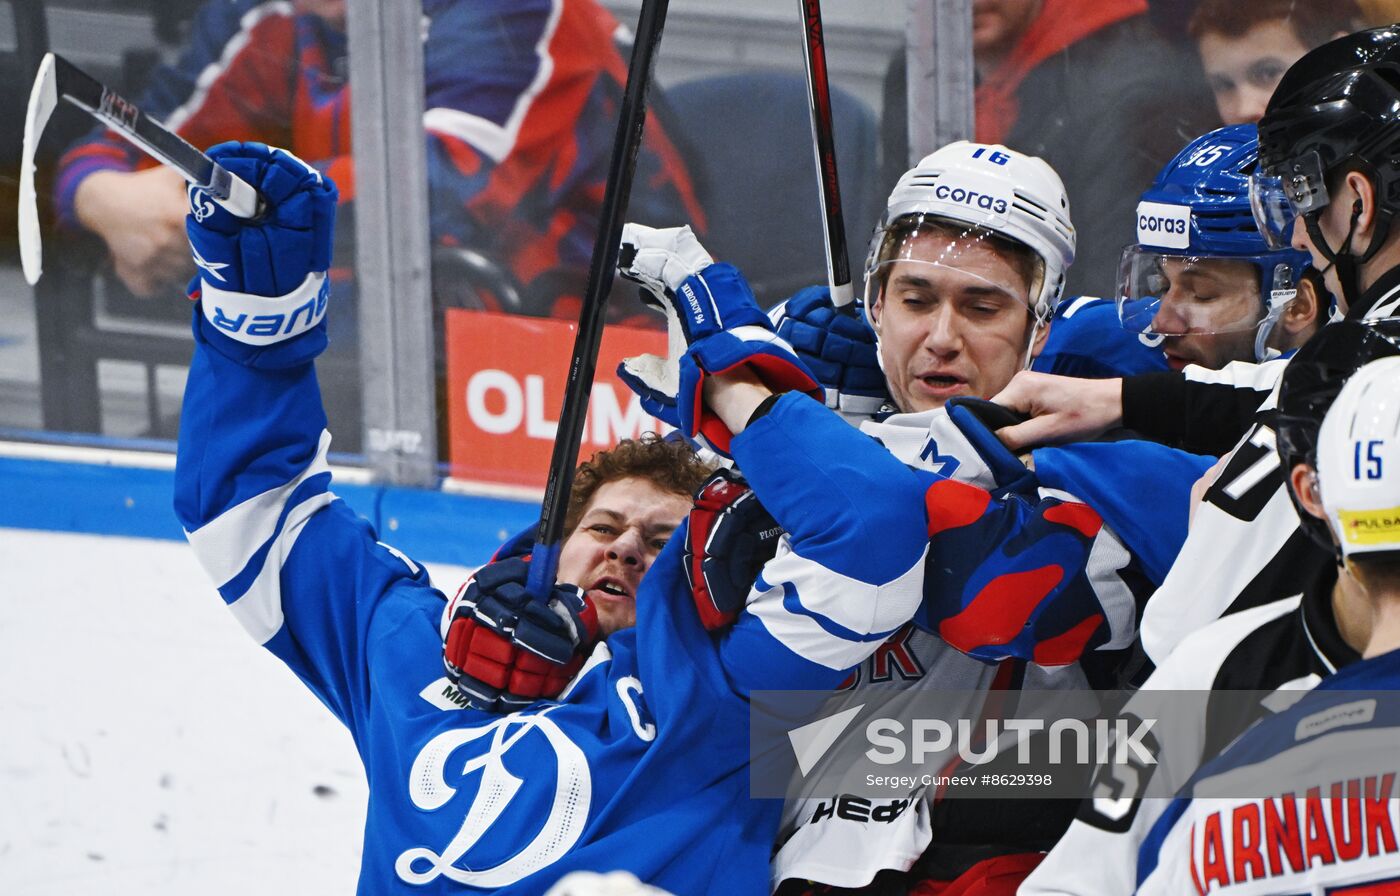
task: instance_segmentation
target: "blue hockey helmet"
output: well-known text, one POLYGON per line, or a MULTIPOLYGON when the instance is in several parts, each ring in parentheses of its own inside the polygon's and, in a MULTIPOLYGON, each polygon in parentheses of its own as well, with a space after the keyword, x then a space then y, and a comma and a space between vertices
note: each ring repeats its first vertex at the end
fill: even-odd
POLYGON ((1124 250, 1120 266, 1119 311, 1124 327, 1153 336, 1255 332, 1254 348, 1257 359, 1265 358, 1267 338, 1280 313, 1296 293, 1297 282, 1309 261, 1308 254, 1291 249, 1272 249, 1258 229, 1250 203, 1249 182, 1257 162, 1258 146, 1254 124, 1221 127, 1192 141, 1163 168, 1139 202, 1136 219, 1138 242, 1124 250))

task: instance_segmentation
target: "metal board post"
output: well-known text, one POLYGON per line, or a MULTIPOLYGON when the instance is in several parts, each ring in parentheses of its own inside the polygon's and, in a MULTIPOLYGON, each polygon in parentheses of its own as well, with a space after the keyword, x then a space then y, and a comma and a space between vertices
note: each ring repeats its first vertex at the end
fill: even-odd
POLYGON ((364 404, 364 446, 375 476, 397 484, 429 486, 437 482, 437 454, 428 195, 423 117, 423 14, 420 0, 350 0, 347 12, 355 175, 356 275, 359 312, 360 366, 364 404))
POLYGON ((950 142, 973 138, 975 71, 972 44, 972 0, 907 0, 908 26, 906 30, 909 165, 914 165, 928 153, 950 142))

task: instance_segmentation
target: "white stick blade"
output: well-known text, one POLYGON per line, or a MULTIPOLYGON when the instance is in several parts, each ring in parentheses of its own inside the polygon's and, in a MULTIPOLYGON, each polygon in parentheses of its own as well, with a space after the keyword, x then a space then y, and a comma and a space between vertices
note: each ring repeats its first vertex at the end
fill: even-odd
POLYGON ((34 156, 43 131, 58 101, 54 72, 54 56, 50 53, 45 55, 38 70, 29 100, 24 131, 19 185, 18 232, 22 268, 26 281, 31 285, 37 284, 42 272, 42 248, 34 179, 36 170, 34 156))

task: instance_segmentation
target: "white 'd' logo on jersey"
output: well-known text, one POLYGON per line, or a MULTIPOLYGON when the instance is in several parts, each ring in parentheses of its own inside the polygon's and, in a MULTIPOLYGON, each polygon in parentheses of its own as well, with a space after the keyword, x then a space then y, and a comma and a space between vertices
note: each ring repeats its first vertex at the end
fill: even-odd
POLYGON ((555 862, 569 851, 582 835, 591 803, 591 775, 584 753, 546 715, 557 707, 551 707, 536 714, 513 713, 484 726, 445 732, 428 741, 413 763, 408 784, 411 798, 416 807, 430 812, 443 808, 457 792, 445 779, 444 768, 457 748, 490 735, 491 741, 487 751, 466 761, 462 774, 480 771, 482 781, 458 832, 441 854, 420 846, 405 851, 398 857, 394 867, 398 877, 409 884, 426 884, 443 875, 456 882, 486 888, 507 886, 555 862), (503 813, 525 782, 505 769, 503 757, 523 737, 535 730, 544 736, 554 751, 558 768, 553 803, 537 835, 510 858, 492 867, 465 870, 456 866, 503 813))

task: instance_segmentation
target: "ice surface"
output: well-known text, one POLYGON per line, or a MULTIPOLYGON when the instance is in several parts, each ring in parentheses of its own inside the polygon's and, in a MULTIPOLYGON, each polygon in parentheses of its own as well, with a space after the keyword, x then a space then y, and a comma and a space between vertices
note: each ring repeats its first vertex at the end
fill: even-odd
MULTIPOLYGON (((246 896, 250 893, 344 896, 355 891, 367 790, 357 755, 345 730, 293 675, 248 638, 228 614, 186 544, 129 538, 47 533, 0 528, 0 895, 57 896, 61 894, 246 896)), ((454 568, 433 568, 439 582, 450 587, 462 571, 454 568)))

